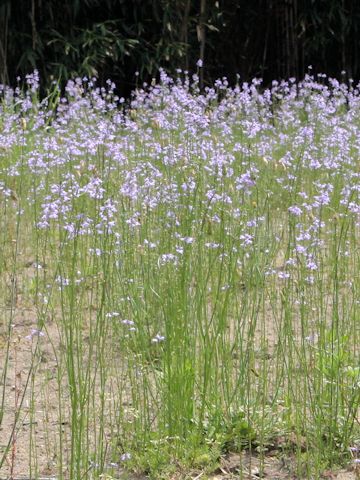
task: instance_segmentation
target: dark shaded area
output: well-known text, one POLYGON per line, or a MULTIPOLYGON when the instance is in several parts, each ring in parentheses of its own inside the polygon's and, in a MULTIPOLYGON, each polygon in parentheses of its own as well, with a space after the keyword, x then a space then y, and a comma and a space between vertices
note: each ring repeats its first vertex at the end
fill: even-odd
POLYGON ((44 84, 49 85, 52 79, 64 80, 76 76, 98 76, 101 82, 111 77, 127 93, 140 81, 150 81, 157 73, 160 66, 173 73, 179 68, 195 71, 198 58, 204 59, 204 68, 200 71, 201 83, 206 84, 226 75, 233 84, 238 73, 244 81, 256 76, 262 76, 265 82, 292 76, 300 79, 312 64, 315 71, 338 77, 343 69, 356 80, 360 78, 359 55, 360 0, 122 0, 0 0, 0 82, 14 84, 17 75, 24 75, 37 68, 44 84))

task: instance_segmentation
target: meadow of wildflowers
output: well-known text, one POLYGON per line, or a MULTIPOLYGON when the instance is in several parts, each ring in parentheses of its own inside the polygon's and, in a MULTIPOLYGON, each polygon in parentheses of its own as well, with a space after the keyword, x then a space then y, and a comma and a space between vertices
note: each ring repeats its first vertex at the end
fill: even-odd
MULTIPOLYGON (((96 87, 96 80, 78 79, 69 82, 63 95, 56 88, 41 100, 37 73, 27 76, 23 89, 0 86, 0 309, 0 476, 30 475, 32 479, 52 475, 59 479, 126 478, 126 471, 134 470, 155 478, 187 478, 215 473, 227 455, 247 452, 258 463, 256 477, 275 478, 267 473, 267 458, 283 459, 282 478, 320 478, 321 473, 345 464, 356 467, 360 445, 359 412, 360 398, 360 250, 360 89, 351 83, 343 84, 323 76, 272 83, 272 88, 263 88, 258 80, 231 88, 223 78, 200 93, 196 76, 171 79, 162 71, 160 82, 137 90, 129 102, 117 96, 111 82, 104 88, 96 87)), ((255 477, 241 461, 233 471, 237 478, 255 477)))

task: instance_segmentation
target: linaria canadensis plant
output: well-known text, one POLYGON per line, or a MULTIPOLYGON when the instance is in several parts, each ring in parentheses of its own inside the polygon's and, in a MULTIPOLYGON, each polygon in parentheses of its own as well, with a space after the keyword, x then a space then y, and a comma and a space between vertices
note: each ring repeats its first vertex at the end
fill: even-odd
MULTIPOLYGON (((27 76, 23 87, 0 86, 0 244, 1 320, 0 471, 11 476, 28 473, 34 479, 47 472, 63 479, 110 478, 127 469, 145 472, 152 478, 198 470, 214 472, 228 452, 247 452, 258 461, 260 476, 265 472, 268 452, 290 460, 289 474, 301 478, 319 478, 323 471, 358 459, 360 390, 359 343, 360 266, 359 243, 360 185, 359 87, 322 76, 276 82, 264 89, 258 79, 231 88, 224 77, 200 93, 197 75, 171 78, 162 71, 159 83, 137 89, 128 102, 116 95, 112 81, 99 88, 95 79, 77 78, 68 82, 64 95, 55 87, 46 98, 39 99, 37 72, 27 76)), ((247 469, 239 463, 239 476, 247 469)))

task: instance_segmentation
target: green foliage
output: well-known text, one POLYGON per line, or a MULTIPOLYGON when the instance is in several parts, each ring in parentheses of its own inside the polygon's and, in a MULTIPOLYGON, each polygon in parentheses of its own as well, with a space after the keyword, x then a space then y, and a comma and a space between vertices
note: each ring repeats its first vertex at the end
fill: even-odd
POLYGON ((75 28, 72 37, 67 37, 56 31, 52 30, 49 34, 49 39, 46 46, 52 47, 58 59, 57 61, 49 64, 48 68, 56 78, 65 80, 78 75, 91 77, 99 75, 110 63, 115 65, 115 73, 119 74, 124 73, 122 69, 125 56, 130 56, 132 52, 139 44, 138 40, 124 37, 117 27, 117 22, 111 20, 100 23, 96 23, 87 28, 75 28))
POLYGON ((250 446, 256 439, 256 433, 255 431, 248 421, 244 412, 240 410, 240 411, 232 413, 228 416, 221 412, 217 412, 207 420, 205 424, 204 435, 206 443, 217 445, 220 447, 221 452, 225 453, 229 451, 240 451, 242 448, 250 446))
POLYGON ((346 445, 353 429, 356 420, 359 396, 360 368, 354 361, 354 357, 350 347, 351 343, 347 334, 339 337, 333 329, 325 334, 324 342, 320 344, 320 348, 315 348, 315 367, 318 377, 316 384, 317 394, 316 408, 314 410, 314 419, 321 433, 322 441, 334 450, 346 445))
POLYGON ((149 81, 158 74, 159 67, 164 67, 173 74, 177 68, 194 70, 200 54, 200 32, 203 27, 205 34, 205 63, 201 73, 207 82, 226 74, 235 83, 237 73, 246 78, 261 75, 268 81, 276 77, 303 76, 311 63, 318 70, 336 76, 344 69, 349 76, 359 77, 360 65, 358 54, 360 38, 360 4, 355 0, 331 0, 327 1, 297 0, 286 2, 279 0, 256 0, 249 2, 242 0, 205 0, 205 14, 200 13, 200 1, 188 0, 144 0, 140 1, 112 0, 51 0, 44 2, 20 0, 16 2, 5 0, 0 5, 0 83, 14 83, 16 75, 24 75, 37 68, 44 82, 48 84, 55 78, 63 82, 71 76, 97 76, 103 82, 109 77, 122 84, 122 89, 128 93, 141 80, 149 81), (139 79, 133 75, 139 71, 139 79))

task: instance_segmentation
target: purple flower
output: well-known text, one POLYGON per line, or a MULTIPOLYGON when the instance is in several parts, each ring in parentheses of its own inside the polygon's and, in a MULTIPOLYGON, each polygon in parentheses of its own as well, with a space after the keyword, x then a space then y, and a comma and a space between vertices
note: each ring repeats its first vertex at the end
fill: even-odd
POLYGON ((25 337, 27 340, 31 340, 35 337, 44 337, 45 335, 41 330, 37 329, 31 329, 31 331, 29 335, 25 337))
POLYGON ((164 341, 165 339, 165 337, 159 334, 158 334, 153 338, 152 338, 151 342, 154 343, 159 343, 164 341))
POLYGON ((301 208, 295 205, 296 206, 292 206, 288 208, 288 211, 292 214, 296 216, 300 216, 302 215, 302 211, 301 208))
POLYGON ((123 462, 127 461, 131 459, 131 454, 129 453, 125 453, 121 455, 120 460, 122 462, 123 462))

